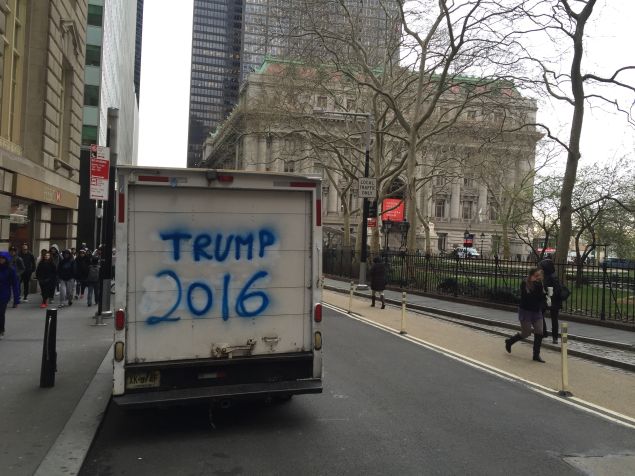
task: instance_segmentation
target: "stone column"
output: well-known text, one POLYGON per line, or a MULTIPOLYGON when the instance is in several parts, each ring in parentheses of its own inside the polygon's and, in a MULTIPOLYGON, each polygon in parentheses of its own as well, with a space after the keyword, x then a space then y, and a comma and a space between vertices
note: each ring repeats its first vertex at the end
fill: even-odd
POLYGON ((487 204, 487 187, 484 185, 480 185, 479 189, 478 202, 478 208, 477 212, 479 213, 478 220, 480 222, 486 219, 488 215, 487 204))
POLYGON ((456 181, 451 184, 450 210, 450 218, 457 219, 461 217, 460 203, 461 193, 461 187, 460 182, 456 181))
POLYGON ((250 134, 245 136, 244 143, 244 162, 243 166, 245 170, 251 171, 256 170, 257 154, 257 137, 250 134))

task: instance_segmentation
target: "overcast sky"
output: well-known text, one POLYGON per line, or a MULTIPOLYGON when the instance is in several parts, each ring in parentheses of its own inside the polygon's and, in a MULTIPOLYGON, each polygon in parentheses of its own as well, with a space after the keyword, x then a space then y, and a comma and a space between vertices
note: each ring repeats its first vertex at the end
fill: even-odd
MULTIPOLYGON (((186 160, 193 0, 179 0, 178 8, 174 8, 174 2, 165 0, 146 0, 144 4, 139 147, 138 164, 175 167, 185 167, 186 160)), ((610 74, 615 67, 635 64, 635 31, 631 24, 635 16, 635 0, 608 1, 599 2, 594 13, 595 25, 587 29, 590 39, 587 43, 587 66, 594 63, 604 65, 604 69, 587 69, 600 74, 610 74)), ((623 116, 600 109, 587 108, 584 125, 582 149, 584 163, 593 163, 628 155, 635 159, 635 130, 627 125, 623 116)), ((551 124, 560 123, 566 130, 571 110, 559 104, 555 109, 546 103, 540 103, 539 119, 551 124)), ((635 72, 629 76, 634 83, 635 72)))

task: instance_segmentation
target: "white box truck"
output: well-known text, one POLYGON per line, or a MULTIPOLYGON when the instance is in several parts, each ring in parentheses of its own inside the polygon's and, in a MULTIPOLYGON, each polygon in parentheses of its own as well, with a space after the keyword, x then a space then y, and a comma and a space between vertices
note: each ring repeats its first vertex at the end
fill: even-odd
POLYGON ((321 265, 321 180, 314 177, 275 173, 194 169, 175 169, 122 166, 117 168, 115 316, 113 400, 121 406, 145 406, 195 402, 215 402, 238 398, 281 397, 322 391, 322 312, 319 280, 321 265))

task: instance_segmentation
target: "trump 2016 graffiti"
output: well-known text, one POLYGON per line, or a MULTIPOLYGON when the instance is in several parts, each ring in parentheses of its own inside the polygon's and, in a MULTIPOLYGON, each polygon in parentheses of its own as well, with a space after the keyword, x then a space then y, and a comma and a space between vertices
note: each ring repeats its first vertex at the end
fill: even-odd
POLYGON ((242 277, 242 283, 237 282, 238 278, 231 272, 221 272, 210 280, 196 278, 188 282, 177 273, 178 265, 189 259, 189 264, 197 264, 204 265, 211 261, 230 264, 234 267, 238 267, 240 262, 267 262, 271 248, 279 241, 272 229, 262 228, 256 230, 239 233, 208 232, 196 233, 181 229, 163 231, 159 233, 160 240, 168 245, 170 257, 174 267, 160 270, 153 277, 157 279, 168 280, 176 289, 173 300, 168 310, 160 315, 151 315, 146 318, 146 323, 150 325, 179 321, 181 317, 179 311, 185 308, 195 319, 204 317, 217 310, 225 322, 233 315, 246 318, 256 317, 262 314, 270 304, 270 297, 265 290, 253 288, 269 277, 269 272, 264 269, 250 271, 250 275, 242 277), (236 293, 232 294, 232 290, 241 289, 236 293))

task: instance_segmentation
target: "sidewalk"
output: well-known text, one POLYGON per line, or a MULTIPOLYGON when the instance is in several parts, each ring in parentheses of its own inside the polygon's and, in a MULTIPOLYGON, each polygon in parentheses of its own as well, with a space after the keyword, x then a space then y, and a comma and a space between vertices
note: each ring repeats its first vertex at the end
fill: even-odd
MULTIPOLYGON (((518 325, 517 312, 495 309, 445 300, 411 294, 407 294, 407 303, 425 307, 431 312, 437 310, 505 322, 518 325)), ((635 346, 635 327, 630 331, 575 322, 569 322, 569 333, 578 336, 620 343, 635 346)), ((341 281, 328 278, 324 280, 324 285, 348 291, 350 290, 350 281, 341 281)), ((401 301, 402 297, 400 292, 385 290, 385 298, 401 301)), ((370 295, 370 291, 362 291, 361 294, 370 295)), ((560 322, 567 322, 566 319, 561 318, 560 322)), ((550 322, 547 323, 550 331, 550 322)))
POLYGON ((112 343, 112 321, 106 321, 109 325, 101 327, 92 327, 96 306, 87 307, 86 300, 76 301, 72 306, 59 309, 57 325, 57 373, 54 388, 39 388, 45 317, 46 310, 39 308, 40 295, 30 295, 30 302, 21 304, 15 309, 8 307, 6 317, 6 332, 0 343, 0 470, 3 475, 32 475, 56 441, 97 371, 112 343))
MULTIPOLYGON (((561 359, 560 352, 544 349, 540 352, 546 363, 542 364, 533 361, 531 343, 521 342, 514 345, 511 355, 506 352, 504 346, 504 338, 417 313, 406 312, 405 329, 409 336, 423 340, 429 344, 443 348, 497 369, 550 389, 560 390, 561 380, 561 359)), ((569 357, 569 388, 576 398, 627 416, 635 419, 635 379, 631 373, 581 359, 569 357)), ((378 307, 370 307, 369 298, 353 297, 352 313, 399 332, 401 320, 401 308, 389 305, 383 310, 378 307)), ((323 290, 323 302, 347 310, 350 296, 338 292, 323 290)), ((461 382, 457 382, 456 388, 448 391, 466 392, 470 389, 461 389, 461 382)), ((328 349, 328 336, 325 336, 325 349, 328 349)), ((545 405, 555 404, 545 400, 545 405)), ((403 361, 400 365, 409 365, 403 361)))

